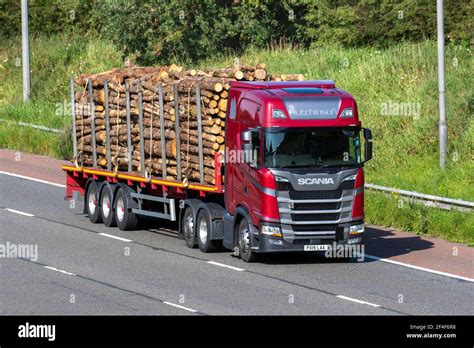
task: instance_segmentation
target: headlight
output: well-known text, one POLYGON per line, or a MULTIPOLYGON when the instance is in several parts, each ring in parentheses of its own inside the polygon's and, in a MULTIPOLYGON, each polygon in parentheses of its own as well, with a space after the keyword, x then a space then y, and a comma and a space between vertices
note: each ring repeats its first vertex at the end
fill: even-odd
POLYGON ((349 233, 349 235, 354 235, 362 233, 365 231, 365 227, 363 223, 361 224, 359 224, 350 226, 349 233))
POLYGON ((276 109, 275 108, 272 112, 272 118, 277 119, 285 119, 286 117, 285 113, 283 111, 276 109))
POLYGON ((351 175, 346 177, 342 180, 343 182, 346 181, 352 181, 356 179, 357 174, 353 174, 355 175, 351 175))
POLYGON ((289 180, 287 178, 279 176, 275 176, 276 183, 277 182, 289 182, 289 180))
POLYGON ((340 118, 352 118, 353 116, 353 109, 351 108, 347 108, 343 110, 340 115, 340 118))
POLYGON ((264 235, 266 235, 276 237, 282 237, 282 235, 281 230, 279 226, 261 225, 260 233, 264 235))

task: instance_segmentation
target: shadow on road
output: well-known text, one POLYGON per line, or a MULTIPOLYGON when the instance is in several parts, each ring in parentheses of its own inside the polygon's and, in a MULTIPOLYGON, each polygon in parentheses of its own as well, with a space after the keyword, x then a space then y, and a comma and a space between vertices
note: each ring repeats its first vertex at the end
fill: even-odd
POLYGON ((406 234, 401 235, 394 230, 372 228, 366 227, 365 244, 365 250, 366 254, 385 258, 407 254, 416 251, 429 249, 433 247, 433 243, 423 239, 419 236, 414 234, 406 238, 406 234))
MULTIPOLYGON (((407 254, 415 251, 429 249, 433 247, 433 243, 422 238, 414 234, 407 237, 406 234, 401 235, 394 230, 386 229, 380 229, 367 226, 365 238, 365 254, 385 258, 407 254)), ((267 264, 315 264, 338 263, 351 263, 360 262, 355 258, 325 258, 323 253, 303 253, 281 253, 265 255, 259 262, 267 264)), ((177 230, 178 226, 177 222, 173 222, 145 217, 140 217, 138 229, 145 230, 149 232, 168 236, 174 238, 178 238, 177 230)), ((363 262, 371 262, 376 260, 365 258, 363 262)), ((225 252, 230 253, 227 249, 225 252)))
POLYGON ((139 223, 137 229, 141 230, 145 230, 149 232, 168 236, 174 238, 178 239, 178 222, 174 222, 167 220, 159 219, 155 219, 150 217, 144 216, 139 216, 139 223))

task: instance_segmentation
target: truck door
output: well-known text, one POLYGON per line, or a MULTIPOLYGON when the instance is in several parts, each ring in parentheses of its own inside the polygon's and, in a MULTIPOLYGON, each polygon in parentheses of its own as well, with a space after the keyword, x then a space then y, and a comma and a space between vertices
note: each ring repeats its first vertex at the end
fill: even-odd
MULTIPOLYGON (((237 205, 246 205, 244 206, 260 209, 253 205, 259 202, 250 202, 255 195, 253 191, 255 189, 252 181, 252 177, 256 176, 255 168, 248 163, 244 163, 243 158, 243 146, 246 142, 242 141, 242 132, 253 129, 252 133, 254 144, 260 141, 259 130, 257 130, 258 122, 258 113, 261 109, 257 103, 249 99, 243 98, 237 108, 235 119, 230 118, 226 128, 226 145, 228 144, 226 156, 226 205, 227 209, 230 213, 234 213, 237 205)), ((258 144, 258 151, 260 151, 260 144, 258 144)))

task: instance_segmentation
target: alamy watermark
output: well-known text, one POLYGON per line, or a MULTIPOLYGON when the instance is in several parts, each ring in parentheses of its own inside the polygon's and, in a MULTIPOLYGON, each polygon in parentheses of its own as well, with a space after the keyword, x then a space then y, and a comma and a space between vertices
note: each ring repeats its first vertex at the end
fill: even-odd
POLYGON ((421 112, 421 104, 416 102, 401 102, 389 100, 380 104, 380 114, 383 116, 407 116, 412 117, 419 120, 421 112))
POLYGON ((362 244, 338 244, 334 241, 325 252, 325 258, 353 258, 362 263, 365 259, 365 246, 362 244))
POLYGON ((16 244, 8 241, 4 244, 0 244, 0 258, 18 258, 27 259, 36 262, 38 259, 38 244, 16 244))
POLYGON ((26 323, 18 327, 18 338, 45 338, 49 341, 55 341, 55 325, 43 325, 31 324, 27 321, 26 323))

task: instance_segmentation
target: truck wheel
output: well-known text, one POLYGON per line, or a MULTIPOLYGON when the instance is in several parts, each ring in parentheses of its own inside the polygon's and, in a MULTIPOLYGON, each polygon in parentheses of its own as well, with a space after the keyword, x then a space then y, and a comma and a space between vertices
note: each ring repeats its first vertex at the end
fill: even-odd
POLYGON ((113 201, 112 199, 113 195, 112 190, 110 185, 105 185, 102 190, 100 201, 100 207, 101 217, 104 224, 108 227, 116 227, 115 215, 115 211, 113 208, 113 201))
POLYGON ((256 261, 257 257, 256 253, 251 250, 251 242, 250 229, 247 221, 244 217, 239 224, 238 231, 238 242, 240 257, 244 262, 252 262, 256 261))
POLYGON ((183 236, 187 246, 190 248, 195 248, 197 244, 194 227, 195 227, 195 224, 193 215, 193 211, 191 207, 187 207, 184 212, 182 219, 182 226, 183 236))
POLYGON ((211 240, 211 224, 209 215, 206 209, 202 209, 199 213, 197 219, 196 230, 198 245, 201 251, 206 253, 215 251, 219 249, 219 241, 211 240))
POLYGON ((127 196, 121 187, 117 192, 114 204, 115 216, 115 220, 117 225, 119 229, 124 231, 131 230, 135 229, 137 225, 137 218, 136 214, 131 212, 129 208, 130 205, 127 196))
POLYGON ((99 204, 98 205, 99 200, 98 187, 97 182, 93 181, 89 184, 85 198, 86 197, 85 201, 86 205, 86 211, 89 218, 92 223, 98 223, 102 222, 99 204))

